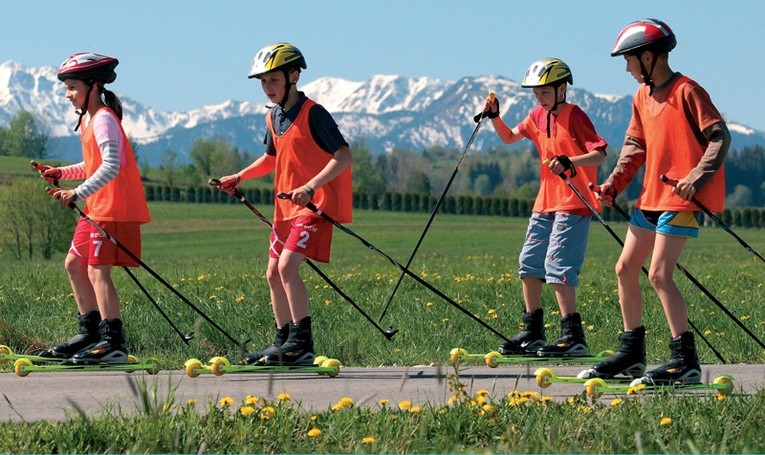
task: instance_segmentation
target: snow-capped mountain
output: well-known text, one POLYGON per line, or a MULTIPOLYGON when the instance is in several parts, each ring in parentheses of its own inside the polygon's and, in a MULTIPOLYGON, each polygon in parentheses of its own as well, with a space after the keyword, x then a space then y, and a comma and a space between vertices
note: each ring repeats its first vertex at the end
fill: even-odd
MULTIPOLYGON (((503 118, 510 125, 517 124, 535 104, 532 93, 513 80, 497 75, 465 77, 455 82, 423 77, 378 75, 362 83, 327 76, 301 86, 306 95, 324 105, 334 116, 347 140, 360 140, 374 152, 381 153, 398 147, 417 152, 434 145, 463 148, 475 128, 472 118, 482 107, 486 95, 491 91, 497 93, 503 118)), ((140 145, 139 156, 153 165, 159 163, 165 150, 174 150, 181 161, 185 160, 196 140, 203 139, 223 140, 238 148, 256 154, 261 152, 265 127, 263 116, 267 109, 265 103, 231 100, 189 111, 162 112, 133 100, 127 94, 119 93, 126 114, 123 124, 129 136, 140 145)), ((5 127, 20 110, 32 111, 51 139, 51 147, 60 159, 76 160, 81 156, 79 142, 72 130, 74 119, 70 103, 62 96, 54 67, 26 68, 10 60, 0 65, 0 126, 5 127)), ((630 98, 592 93, 573 86, 569 91, 568 100, 579 105, 589 115, 598 131, 616 149, 621 144, 630 116, 630 98)), ((728 120, 735 149, 754 144, 765 144, 765 133, 728 120)), ((475 150, 501 144, 491 127, 482 126, 473 144, 475 150)))

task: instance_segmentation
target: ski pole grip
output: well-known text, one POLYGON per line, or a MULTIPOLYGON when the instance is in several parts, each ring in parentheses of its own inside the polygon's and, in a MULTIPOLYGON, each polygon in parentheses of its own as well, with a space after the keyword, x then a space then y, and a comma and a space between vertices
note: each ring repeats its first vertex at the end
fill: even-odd
MULTIPOLYGON (((565 176, 565 171, 559 174, 558 174, 561 179, 566 180, 567 178, 566 174, 565 176)), ((542 162, 542 164, 550 166, 549 165, 551 161, 551 160, 546 158, 542 162)))
POLYGON ((280 192, 277 194, 277 198, 285 200, 291 199, 291 197, 289 194, 282 192, 280 192))
POLYGON ((601 193, 601 189, 600 186, 592 182, 591 181, 588 185, 589 188, 592 192, 597 193, 601 193))
POLYGON ((211 186, 219 186, 221 183, 219 179, 214 178, 210 178, 207 183, 211 186))
POLYGON ((679 183, 679 181, 675 179, 668 178, 666 175, 662 174, 660 177, 661 181, 666 184, 670 185, 674 187, 679 183))
MULTIPOLYGON (((474 116, 473 120, 477 123, 483 118, 488 116, 487 110, 486 112, 485 110, 474 116)), ((490 91, 488 96, 491 103, 493 103, 496 97, 495 93, 492 91, 490 91)))

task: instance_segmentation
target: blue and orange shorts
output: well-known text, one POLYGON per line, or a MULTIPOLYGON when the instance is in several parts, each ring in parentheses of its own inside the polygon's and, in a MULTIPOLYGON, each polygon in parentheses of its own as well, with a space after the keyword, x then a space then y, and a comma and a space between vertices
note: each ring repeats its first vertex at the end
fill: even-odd
POLYGON ((695 238, 699 238, 699 229, 702 222, 702 212, 698 211, 679 212, 675 211, 646 211, 636 208, 633 212, 630 222, 631 225, 663 234, 681 237, 695 238))

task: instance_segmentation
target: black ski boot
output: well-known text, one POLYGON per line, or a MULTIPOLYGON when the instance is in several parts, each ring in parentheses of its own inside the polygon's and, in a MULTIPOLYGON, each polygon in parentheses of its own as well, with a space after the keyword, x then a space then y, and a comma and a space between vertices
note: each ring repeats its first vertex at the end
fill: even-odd
POLYGON ((290 325, 288 338, 275 353, 273 353, 266 357, 266 365, 313 365, 315 357, 311 326, 311 317, 307 316, 300 321, 290 325))
POLYGON ((99 311, 93 311, 83 315, 78 315, 79 327, 79 332, 68 340, 38 354, 42 357, 57 359, 68 359, 81 350, 91 347, 100 341, 99 329, 99 324, 101 320, 99 311))
POLYGON ((115 319, 111 320, 103 320, 99 325, 99 330, 101 337, 101 341, 91 348, 83 350, 77 353, 70 359, 66 361, 66 364, 73 364, 77 365, 103 363, 112 364, 124 364, 128 363, 128 354, 125 344, 123 325, 120 319, 115 319))
POLYGON ((543 317, 543 310, 541 308, 531 313, 524 312, 522 318, 524 325, 522 331, 509 340, 504 342, 499 346, 498 351, 503 355, 526 355, 534 353, 546 344, 545 331, 543 317))
POLYGON ((671 355, 669 360, 655 369, 649 372, 644 376, 633 381, 632 385, 646 384, 651 385, 694 384, 701 382, 701 369, 698 359, 694 336, 692 332, 686 332, 676 338, 671 340, 669 344, 671 355))
POLYGON ((551 344, 542 347, 537 351, 537 355, 545 357, 580 357, 589 355, 589 350, 586 341, 579 313, 571 313, 561 320, 561 338, 551 344))
POLYGON ((292 324, 291 322, 281 327, 275 327, 275 336, 273 344, 265 349, 249 353, 244 357, 243 364, 250 365, 264 365, 268 356, 279 352, 279 348, 287 341, 292 324))
POLYGON ((620 345, 618 351, 592 367, 579 373, 577 377, 581 379, 600 378, 612 378, 617 375, 623 375, 638 378, 644 374, 646 368, 645 345, 645 328, 641 326, 633 330, 622 332, 619 337, 620 341, 620 345))

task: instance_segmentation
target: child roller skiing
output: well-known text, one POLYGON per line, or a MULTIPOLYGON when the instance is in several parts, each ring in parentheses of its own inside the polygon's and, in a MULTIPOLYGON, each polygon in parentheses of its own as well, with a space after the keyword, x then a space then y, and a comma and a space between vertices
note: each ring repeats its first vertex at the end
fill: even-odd
POLYGON ((259 79, 264 93, 274 105, 266 115, 265 153, 238 173, 220 178, 220 189, 231 192, 241 182, 274 172, 275 194, 287 193, 289 200, 275 198, 275 211, 271 235, 267 276, 275 321, 275 338, 272 346, 246 355, 245 360, 248 364, 293 365, 312 365, 315 357, 307 290, 299 272, 305 258, 324 263, 329 262, 333 225, 305 207, 310 202, 340 222, 352 222, 351 151, 332 117, 322 106, 307 98, 296 86, 302 70, 307 68, 304 56, 297 48, 287 43, 277 43, 264 48, 254 57, 249 77, 259 79))
POLYGON ((645 166, 645 175, 641 192, 631 219, 621 255, 615 267, 624 329, 620 336, 620 346, 617 353, 579 374, 579 378, 610 377, 621 374, 635 377, 633 384, 699 383, 702 377, 693 334, 688 329, 687 306, 673 279, 673 272, 688 238, 698 238, 701 212, 690 200, 693 196, 714 212, 722 211, 725 194, 723 161, 731 141, 726 124, 705 90, 692 80, 670 69, 668 53, 676 46, 676 37, 667 24, 653 18, 631 23, 620 32, 610 56, 624 56, 627 70, 641 85, 633 97, 632 115, 619 161, 610 176, 600 187, 600 198, 608 205, 626 188, 641 166, 645 166), (643 303, 639 280, 641 268, 650 254, 649 280, 662 303, 671 334, 669 360, 646 374, 645 329, 642 321, 643 303), (665 185, 660 179, 662 175, 678 180, 676 187, 665 185))
MULTIPOLYGON (((116 95, 104 87, 116 79, 118 59, 95 53, 77 53, 65 60, 58 69, 58 77, 65 85, 67 98, 79 113, 75 131, 79 130, 82 144, 83 162, 58 168, 46 166, 41 176, 52 182, 60 180, 85 180, 74 189, 56 189, 51 193, 65 207, 83 199, 86 203, 85 212, 91 220, 116 238, 138 257, 141 250, 140 225, 150 222, 150 218, 136 161, 130 144, 121 125, 122 105, 116 95)), ((64 359, 64 364, 108 363, 113 364, 127 363, 128 357, 120 311, 120 302, 111 274, 113 266, 137 267, 138 264, 82 217, 77 224, 65 265, 78 309, 79 333, 43 353, 44 357, 64 359)))
POLYGON ((499 346, 499 352, 504 355, 536 354, 540 356, 585 356, 589 354, 580 315, 576 311, 576 289, 586 249, 592 213, 585 203, 572 191, 559 176, 568 171, 567 177, 585 196, 592 207, 599 211, 600 205, 587 189, 588 183, 597 176, 596 166, 602 164, 605 158, 607 143, 595 130, 588 116, 577 106, 566 102, 567 85, 573 83, 573 77, 569 67, 560 59, 548 58, 533 63, 525 74, 521 86, 532 88, 538 104, 518 126, 509 128, 499 116, 499 101, 487 99, 485 109, 500 139, 509 145, 526 137, 533 141, 540 156, 540 188, 534 205, 519 262, 525 308, 522 331, 499 346), (552 284, 561 314, 561 338, 549 345, 546 340, 541 296, 544 283, 552 284))

